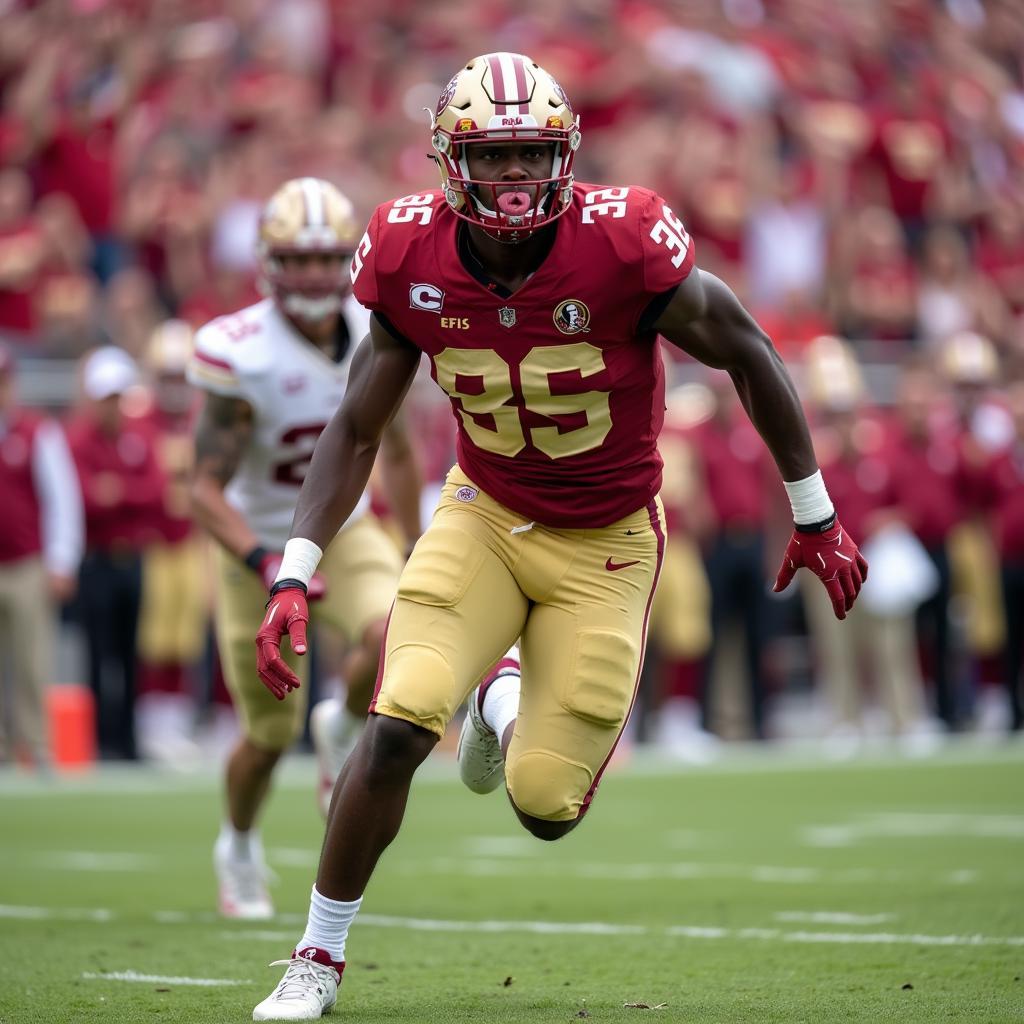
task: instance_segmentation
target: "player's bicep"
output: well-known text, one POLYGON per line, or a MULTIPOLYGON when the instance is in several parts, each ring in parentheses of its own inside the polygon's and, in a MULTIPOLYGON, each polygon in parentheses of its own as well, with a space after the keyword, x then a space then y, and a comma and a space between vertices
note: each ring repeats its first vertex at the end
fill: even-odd
POLYGON ((195 479, 211 478, 221 486, 225 486, 236 472, 251 441, 254 425, 252 408, 248 402, 236 397, 207 393, 195 430, 195 479))
POLYGON ((728 370, 741 368, 752 359, 762 357, 766 349, 771 349, 771 342, 726 284, 712 274, 696 269, 680 285, 654 327, 668 341, 707 365, 728 370))

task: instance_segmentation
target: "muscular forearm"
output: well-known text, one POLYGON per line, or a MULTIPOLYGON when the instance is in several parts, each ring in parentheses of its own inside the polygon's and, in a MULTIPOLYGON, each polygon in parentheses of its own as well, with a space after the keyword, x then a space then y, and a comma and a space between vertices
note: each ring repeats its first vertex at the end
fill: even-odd
POLYGON ((380 442, 379 438, 359 438, 353 428, 348 417, 339 412, 331 421, 320 436, 308 471, 300 491, 290 536, 308 539, 324 550, 351 513, 363 492, 372 469, 380 442))
POLYGON ((227 501, 219 482, 203 477, 197 477, 193 483, 191 491, 191 503, 194 519, 223 547, 241 560, 258 545, 258 539, 241 513, 227 501))
POLYGON ((769 448, 784 481, 803 480, 817 471, 817 465, 806 420, 793 383, 781 359, 767 340, 757 351, 740 365, 728 369, 740 398, 752 422, 769 448))

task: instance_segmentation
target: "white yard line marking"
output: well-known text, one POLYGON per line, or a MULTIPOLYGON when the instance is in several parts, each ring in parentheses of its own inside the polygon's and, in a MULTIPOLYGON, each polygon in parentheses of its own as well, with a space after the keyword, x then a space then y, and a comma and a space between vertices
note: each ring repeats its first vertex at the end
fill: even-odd
MULTIPOLYGON (((1024 947, 1024 936, 948 935, 930 935, 922 934, 789 931, 776 928, 732 928, 692 925, 678 925, 659 928, 598 922, 467 921, 407 918, 381 915, 361 914, 354 923, 354 927, 376 927, 431 932, 510 934, 515 933, 572 935, 673 937, 696 940, 729 940, 787 942, 810 944, 854 944, 952 946, 999 946, 1024 947)), ((223 930, 220 935, 227 939, 293 943, 296 934, 292 931, 264 929, 223 930)))
MULTIPOLYGON (((583 862, 561 863, 549 861, 480 858, 468 860, 452 858, 435 858, 430 860, 396 865, 396 870, 403 874, 419 876, 428 873, 443 875, 490 877, 527 877, 570 878, 637 882, 671 880, 729 879, 763 884, 792 885, 827 884, 902 884, 911 879, 922 880, 922 872, 905 869, 878 870, 853 868, 829 870, 806 866, 752 865, 694 862, 637 863, 583 862)), ((961 885, 978 880, 978 873, 967 868, 952 873, 942 872, 927 879, 937 885, 961 885)))
POLYGON ((274 847, 267 851, 268 860, 277 866, 289 868, 304 868, 315 867, 319 862, 319 851, 305 848, 286 848, 274 847))
POLYGON ((104 980, 143 983, 208 987, 235 986, 253 983, 248 979, 195 978, 184 976, 169 976, 139 973, 131 970, 107 972, 82 972, 81 978, 87 980, 104 980))
MULTIPOLYGON (((567 934, 605 936, 663 936, 710 940, 728 939, 812 943, 947 946, 999 946, 1024 947, 1024 936, 950 935, 790 931, 774 928, 731 928, 695 925, 655 927, 597 922, 567 922, 512 920, 469 921, 362 914, 356 920, 355 927, 378 927, 427 932, 567 934)), ((117 916, 107 909, 59 909, 37 907, 0 905, 0 916, 32 920, 87 920, 109 922, 117 916)), ((108 974, 88 974, 83 977, 123 980, 152 980, 181 984, 247 984, 241 980, 188 979, 136 974, 130 971, 108 974)), ((224 928, 221 933, 224 937, 260 939, 270 941, 294 941, 297 935, 291 930, 224 928)), ((188 914, 163 910, 153 912, 150 919, 164 923, 210 923, 216 916, 208 913, 188 914)), ((293 923, 297 926, 305 919, 300 915, 278 915, 274 923, 293 923)))
POLYGON ((113 920, 116 916, 113 911, 103 908, 91 908, 87 909, 69 908, 60 909, 32 906, 0 905, 0 918, 7 918, 27 920, 44 920, 91 921, 105 923, 113 920))
POLYGON ((817 911, 813 912, 795 911, 785 911, 774 914, 776 920, 789 923, 830 924, 851 926, 858 925, 878 925, 896 919, 896 915, 888 913, 870 914, 860 914, 844 912, 817 911))
POLYGON ((525 836, 473 836, 467 838, 463 843, 463 847, 468 855, 483 857, 528 857, 536 855, 542 849, 541 845, 525 836))
POLYGON ((1024 816, 1003 814, 887 812, 868 816, 846 823, 808 826, 800 830, 803 841, 808 846, 828 848, 846 847, 865 840, 919 838, 958 838, 1010 840, 1024 840, 1024 816))
POLYGON ((33 863, 57 870, 101 872, 151 871, 159 868, 159 859, 154 856, 130 852, 108 851, 52 851, 32 854, 33 863))
POLYGON ((498 920, 466 921, 423 919, 364 914, 357 919, 360 925, 433 932, 467 932, 500 933, 510 931, 540 934, 625 935, 640 935, 649 933, 647 926, 635 925, 625 925, 597 922, 564 923, 541 921, 502 921, 498 920))

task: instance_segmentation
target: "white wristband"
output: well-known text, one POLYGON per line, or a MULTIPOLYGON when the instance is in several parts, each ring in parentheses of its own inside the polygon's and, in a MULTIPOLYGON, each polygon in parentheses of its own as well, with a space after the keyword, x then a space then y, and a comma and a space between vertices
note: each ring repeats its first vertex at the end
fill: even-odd
POLYGON ((791 504, 794 522, 801 525, 808 525, 825 521, 834 515, 834 508, 819 470, 809 477, 793 482, 783 482, 791 504))
POLYGON ((308 585, 323 554, 321 548, 311 541, 304 538, 292 538, 287 541, 283 552, 282 561, 275 582, 285 579, 294 579, 308 585))

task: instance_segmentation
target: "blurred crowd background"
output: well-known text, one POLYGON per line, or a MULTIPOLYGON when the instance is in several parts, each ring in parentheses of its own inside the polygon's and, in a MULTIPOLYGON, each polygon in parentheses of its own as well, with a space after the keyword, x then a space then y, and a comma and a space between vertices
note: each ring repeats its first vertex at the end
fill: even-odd
MULTIPOLYGON (((46 731, 19 695, 13 637, 33 632, 16 609, 59 611, 54 684, 121 674, 116 701, 99 692, 101 753, 185 762, 232 724, 209 631, 204 543, 188 522, 189 429, 195 401, 183 378, 190 329, 258 299, 256 228, 261 205, 284 179, 313 174, 335 182, 367 217, 378 201, 435 187, 425 112, 466 57, 502 48, 528 53, 558 78, 582 118, 579 180, 652 186, 665 196, 695 237, 698 265, 723 277, 758 318, 792 368, 814 428, 820 465, 846 525, 866 546, 877 580, 840 629, 812 586, 775 597, 768 592, 788 530, 788 511, 771 462, 724 381, 685 360, 671 359, 665 494, 672 535, 633 734, 692 761, 714 757, 722 739, 818 737, 832 756, 848 756, 873 737, 891 737, 907 755, 926 754, 954 730, 1000 734, 1020 729, 1024 601, 1024 7, 1016 0, 551 0, 376 0, 0 0, 0 465, 7 474, 34 473, 52 511, 36 537, 0 545, 0 651, 7 668, 0 758, 48 763, 46 731), (138 476, 114 481, 89 469, 100 420, 137 454, 138 476), (15 409, 34 409, 62 423, 42 468, 32 467, 15 409), (97 582, 89 561, 97 549, 124 555, 124 574, 97 582), (43 549, 29 568, 25 543, 43 549)), ((428 381, 410 395, 411 412, 429 497, 453 459, 452 418, 428 381)), ((0 497, 0 536, 24 509, 0 497)), ((332 658, 322 656, 317 678, 330 687, 332 658)))

